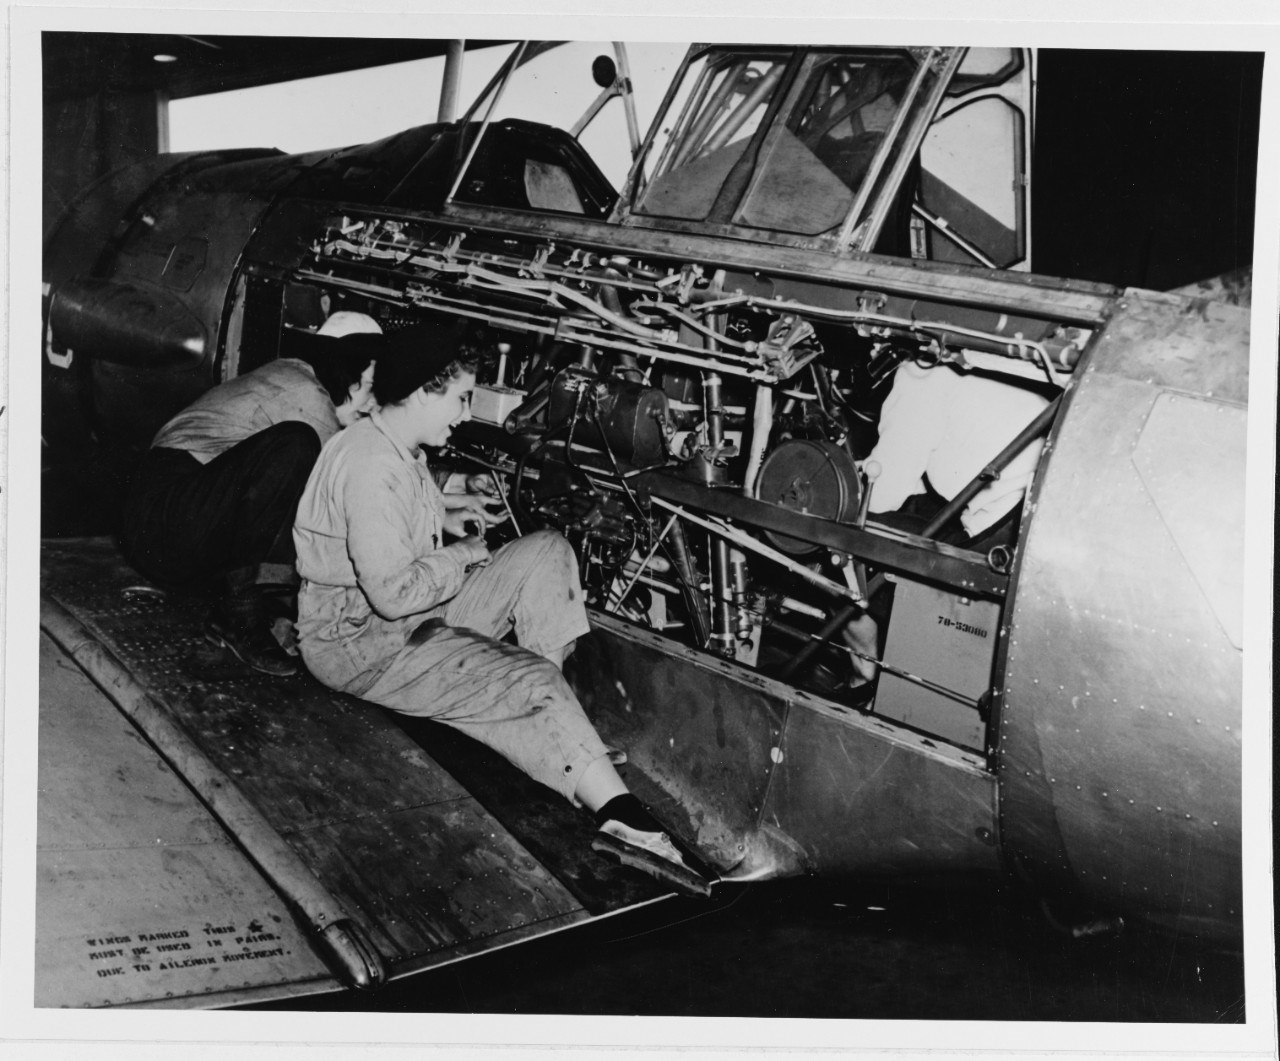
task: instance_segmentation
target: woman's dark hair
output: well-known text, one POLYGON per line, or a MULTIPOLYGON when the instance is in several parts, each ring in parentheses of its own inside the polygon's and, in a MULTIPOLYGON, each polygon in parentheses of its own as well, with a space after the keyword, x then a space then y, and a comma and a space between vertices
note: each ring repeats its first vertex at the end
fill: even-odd
POLYGON ((385 336, 371 333, 356 333, 340 337, 308 336, 306 342, 291 344, 294 348, 281 352, 286 356, 295 357, 308 363, 312 368, 319 383, 325 388, 336 408, 348 399, 352 385, 358 384, 369 363, 380 358, 385 347, 385 336))
POLYGON ((380 405, 392 405, 404 400, 419 389, 440 393, 463 372, 474 372, 494 347, 495 341, 492 331, 465 320, 435 316, 386 337, 385 354, 379 358, 373 384, 374 396, 380 405))

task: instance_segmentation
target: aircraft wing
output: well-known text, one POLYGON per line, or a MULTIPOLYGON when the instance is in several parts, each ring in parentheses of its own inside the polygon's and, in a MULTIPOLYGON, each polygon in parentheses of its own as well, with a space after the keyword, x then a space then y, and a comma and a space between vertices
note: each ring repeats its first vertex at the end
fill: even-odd
POLYGON ((142 586, 106 540, 44 543, 41 655, 50 679, 42 681, 36 1004, 49 1006, 222 1005, 372 984, 571 926, 592 917, 663 897, 661 886, 590 854, 590 817, 546 793, 486 750, 435 727, 452 774, 378 708, 324 689, 305 674, 280 680, 233 670, 202 646, 203 602, 160 596, 142 586), (77 663, 146 736, 147 744, 86 686, 66 657, 77 663), (471 795, 454 774, 481 793, 487 806, 471 795), (163 765, 185 778, 199 801, 163 765))

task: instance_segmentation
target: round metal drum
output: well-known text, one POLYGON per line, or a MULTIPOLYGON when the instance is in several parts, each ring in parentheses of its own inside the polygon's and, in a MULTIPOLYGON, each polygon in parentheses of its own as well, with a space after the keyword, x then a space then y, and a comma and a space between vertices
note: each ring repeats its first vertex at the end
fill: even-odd
MULTIPOLYGON (((756 482, 756 497, 760 500, 779 505, 808 515, 836 521, 850 521, 857 513, 860 497, 860 480, 854 461, 843 448, 825 440, 790 439, 781 443, 766 456, 756 482)), ((795 556, 805 556, 819 552, 822 547, 799 539, 765 530, 765 537, 781 550, 795 556)))

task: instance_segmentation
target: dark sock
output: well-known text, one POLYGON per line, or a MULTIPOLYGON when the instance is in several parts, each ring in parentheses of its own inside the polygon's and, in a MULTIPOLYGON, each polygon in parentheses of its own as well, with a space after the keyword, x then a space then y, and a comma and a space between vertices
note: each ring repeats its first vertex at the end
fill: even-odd
POLYGON ((610 800, 595 813, 595 820, 598 828, 610 820, 615 820, 638 830, 649 832, 659 832, 664 831, 663 827, 633 794, 625 793, 610 800))

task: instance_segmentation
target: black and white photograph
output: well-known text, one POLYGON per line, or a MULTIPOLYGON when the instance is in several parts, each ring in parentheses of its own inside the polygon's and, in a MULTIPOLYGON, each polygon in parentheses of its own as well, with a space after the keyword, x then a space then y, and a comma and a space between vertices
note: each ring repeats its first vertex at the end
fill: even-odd
POLYGON ((5 568, 0 1041, 36 1056, 325 1049, 343 1057, 408 1046, 447 1051, 938 1052, 1275 1056, 1272 703, 1280 19, 1246 2, 1161 16, 1132 5, 1044 5, 1034 16, 998 2, 955 9, 744 11, 428 10, 9 7, 7 370, 0 405, 5 568))

